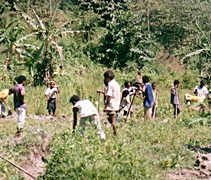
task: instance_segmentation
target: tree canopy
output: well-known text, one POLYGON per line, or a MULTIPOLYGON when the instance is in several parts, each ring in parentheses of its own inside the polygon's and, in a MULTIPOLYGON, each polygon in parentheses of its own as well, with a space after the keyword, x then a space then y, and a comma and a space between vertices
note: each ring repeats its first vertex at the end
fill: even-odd
POLYGON ((207 65, 210 61, 210 11, 211 2, 203 0, 175 0, 171 1, 167 0, 120 0, 122 1, 110 0, 103 1, 97 0, 71 0, 67 1, 49 0, 42 0, 38 2, 33 0, 1 0, 2 5, 0 9, 1 16, 0 35, 0 50, 5 56, 4 65, 5 69, 10 69, 19 64, 22 69, 26 69, 31 77, 39 81, 39 84, 45 83, 47 70, 50 80, 58 67, 62 68, 66 65, 71 64, 71 61, 85 61, 86 58, 94 63, 100 63, 108 67, 120 68, 121 69, 132 63, 138 69, 143 68, 146 64, 155 60, 157 54, 162 50, 167 51, 171 56, 175 56, 180 61, 187 64, 190 68, 197 69, 203 74, 208 75, 207 65), (192 53, 202 49, 204 53, 192 53), (197 61, 199 63, 192 63, 197 61))

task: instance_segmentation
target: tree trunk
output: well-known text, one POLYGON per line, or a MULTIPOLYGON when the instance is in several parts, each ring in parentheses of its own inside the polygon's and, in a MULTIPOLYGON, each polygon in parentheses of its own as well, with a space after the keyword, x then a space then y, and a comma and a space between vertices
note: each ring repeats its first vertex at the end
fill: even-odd
POLYGON ((9 68, 9 63, 11 59, 11 52, 12 54, 11 50, 9 50, 7 56, 7 57, 3 66, 5 70, 8 70, 9 68))

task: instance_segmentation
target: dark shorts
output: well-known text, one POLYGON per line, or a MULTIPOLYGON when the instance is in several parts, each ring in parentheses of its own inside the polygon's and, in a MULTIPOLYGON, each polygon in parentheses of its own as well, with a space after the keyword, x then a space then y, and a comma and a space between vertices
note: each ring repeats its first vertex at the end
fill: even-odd
POLYGON ((56 99, 52 99, 52 98, 48 100, 47 106, 47 110, 55 110, 56 108, 56 99))
POLYGON ((107 115, 116 115, 117 112, 115 111, 107 111, 107 115))

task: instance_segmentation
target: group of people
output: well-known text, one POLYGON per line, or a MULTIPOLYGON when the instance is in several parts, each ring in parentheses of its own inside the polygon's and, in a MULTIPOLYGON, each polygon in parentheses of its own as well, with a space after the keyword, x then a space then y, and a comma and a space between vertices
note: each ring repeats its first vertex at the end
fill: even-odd
MULTIPOLYGON (((200 85, 199 85, 195 87, 193 92, 195 95, 196 96, 189 95, 191 94, 186 94, 184 95, 184 99, 185 99, 187 104, 190 104, 196 102, 203 102, 206 97, 208 97, 209 93, 209 92, 206 86, 205 88, 206 81, 203 78, 200 82, 200 85)), ((175 80, 172 88, 171 89, 171 98, 170 102, 173 106, 174 110, 174 116, 175 118, 179 115, 180 111, 180 101, 178 89, 180 82, 177 80, 175 80)))
MULTIPOLYGON (((157 84, 155 83, 150 84, 148 76, 143 76, 139 71, 135 81, 133 87, 130 81, 125 81, 123 89, 121 93, 119 83, 115 80, 115 76, 113 70, 108 70, 103 74, 105 87, 103 91, 97 90, 98 93, 102 93, 104 96, 104 106, 103 110, 107 115, 108 121, 112 126, 114 135, 117 135, 117 130, 116 125, 118 121, 118 116, 119 112, 123 109, 123 116, 126 121, 128 116, 133 117, 133 111, 132 104, 135 96, 143 100, 144 114, 144 119, 154 119, 156 115, 156 110, 158 102, 158 92, 156 89, 157 84)), ((79 131, 83 137, 84 133, 86 120, 93 121, 97 128, 100 139, 105 139, 106 137, 104 132, 101 127, 99 113, 98 111, 91 101, 87 100, 80 100, 80 98, 77 94, 70 97, 70 102, 73 106, 73 131, 74 133, 77 123, 77 112, 80 116, 79 131)), ((26 82, 26 77, 21 75, 17 79, 17 84, 14 88, 3 90, 0 94, 0 110, 2 113, 2 117, 6 117, 6 111, 3 103, 5 103, 10 111, 10 108, 6 100, 7 96, 14 93, 14 109, 17 113, 18 118, 17 129, 16 135, 19 136, 21 134, 24 124, 25 120, 26 108, 26 104, 24 100, 25 92, 24 86, 26 82)), ((49 115, 55 116, 56 106, 56 98, 58 93, 60 93, 59 87, 54 81, 50 81, 50 87, 46 88, 45 95, 47 99, 47 108, 49 115)), ((203 79, 198 87, 197 85, 194 89, 194 94, 197 96, 185 95, 186 103, 196 102, 196 99, 200 99, 199 103, 204 100, 208 96, 209 92, 205 86, 205 82, 203 79)), ((171 89, 171 97, 170 102, 173 106, 174 110, 174 117, 176 118, 180 112, 180 107, 179 109, 180 102, 178 90, 179 85, 180 81, 175 80, 171 89)))
MULTIPOLYGON (((114 78, 114 74, 112 70, 107 70, 104 74, 104 82, 105 86, 104 90, 97 90, 98 93, 102 93, 104 96, 104 107, 103 111, 106 112, 109 122, 112 126, 114 135, 117 135, 116 123, 117 123, 118 114, 122 108, 124 111, 122 116, 127 117, 129 114, 131 118, 133 115, 133 111, 132 104, 135 96, 143 100, 144 111, 144 115, 145 119, 154 119, 156 115, 156 110, 158 103, 158 92, 156 89, 157 84, 155 82, 151 84, 149 82, 149 76, 143 76, 142 78, 141 72, 138 72, 138 76, 136 77, 136 81, 134 86, 131 85, 131 82, 127 81, 124 84, 124 89, 120 93, 120 86, 114 78), (132 98, 129 97, 132 96, 132 98)), ((81 116, 79 129, 81 127, 80 131, 82 135, 85 127, 86 119, 90 119, 94 115, 94 121, 97 126, 99 137, 105 139, 105 134, 101 128, 99 117, 99 113, 92 103, 88 100, 80 100, 79 96, 73 95, 70 99, 70 101, 73 105, 74 120, 73 127, 74 131, 77 123, 77 111, 81 116)), ((178 90, 179 84, 179 80, 174 80, 173 86, 171 89, 171 97, 170 102, 173 106, 174 110, 174 117, 176 118, 180 112, 180 102, 178 90)), ((196 96, 202 98, 203 100, 207 97, 209 93, 207 89, 204 85, 205 85, 205 80, 202 80, 199 86, 194 87, 194 92, 196 96)), ((189 101, 193 101, 194 98, 187 97, 187 104, 189 101)))
POLYGON ((17 84, 14 88, 6 89, 0 92, 0 111, 2 112, 2 116, 3 118, 6 117, 6 111, 3 103, 5 103, 7 106, 10 112, 11 112, 11 109, 8 104, 6 98, 7 100, 8 95, 14 94, 14 109, 17 113, 17 118, 18 116, 17 123, 17 131, 15 135, 18 136, 21 134, 24 126, 25 121, 26 109, 26 104, 24 98, 25 94, 25 90, 24 86, 26 82, 26 77, 22 75, 17 78, 17 84))
MULTIPOLYGON (((134 86, 131 86, 131 84, 128 80, 124 84, 124 88, 121 93, 119 83, 115 79, 114 74, 112 70, 107 70, 104 74, 104 82, 105 86, 104 90, 97 90, 98 93, 102 93, 104 96, 104 106, 103 110, 107 115, 109 123, 112 125, 114 135, 117 135, 117 130, 116 126, 118 114, 122 108, 124 111, 122 116, 127 117, 129 114, 131 118, 133 115, 133 111, 132 104, 135 96, 139 97, 139 98, 143 99, 145 119, 150 119, 155 115, 157 100, 156 83, 150 84, 148 76, 141 76, 141 72, 138 72, 138 76, 136 78, 136 82, 134 86), (132 96, 132 102, 130 97, 130 96, 132 96)), ((79 125, 79 131, 83 135, 86 120, 89 120, 94 117, 94 123, 98 129, 98 133, 101 139, 105 139, 105 134, 102 129, 100 123, 99 117, 99 113, 94 105, 88 100, 80 100, 79 96, 74 95, 69 99, 73 106, 73 120, 74 118, 73 127, 73 133, 77 124, 77 113, 79 113, 81 118, 79 125)))
MULTIPOLYGON (((0 111, 2 114, 2 118, 5 118, 6 116, 6 110, 4 104, 7 106, 8 110, 8 115, 11 115, 12 113, 10 106, 8 105, 7 98, 9 95, 13 94, 14 109, 17 113, 17 131, 15 134, 15 136, 19 137, 21 134, 22 133, 25 121, 26 111, 26 103, 24 99, 25 94, 25 90, 24 86, 26 82, 26 77, 22 75, 20 75, 17 79, 17 85, 14 86, 14 88, 6 89, 0 92, 0 111)), ((49 114, 55 116, 56 106, 56 94, 58 94, 60 92, 58 88, 58 86, 55 86, 55 82, 51 81, 50 83, 50 87, 46 89, 45 96, 46 96, 48 101, 47 106, 47 107, 49 114)))

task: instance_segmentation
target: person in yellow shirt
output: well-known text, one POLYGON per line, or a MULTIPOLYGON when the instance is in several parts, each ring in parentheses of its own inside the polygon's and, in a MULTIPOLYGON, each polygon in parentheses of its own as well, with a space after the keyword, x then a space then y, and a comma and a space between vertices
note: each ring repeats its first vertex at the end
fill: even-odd
POLYGON ((203 102, 204 98, 203 100, 203 97, 195 96, 193 96, 189 94, 185 94, 184 96, 184 100, 185 99, 187 104, 193 103, 196 102, 203 102))
POLYGON ((5 103, 8 108, 9 111, 11 111, 10 107, 9 106, 7 101, 6 100, 8 96, 9 95, 10 95, 14 92, 12 88, 10 89, 6 89, 0 92, 0 111, 2 114, 3 119, 5 116, 6 118, 6 111, 5 107, 3 103, 5 103))

